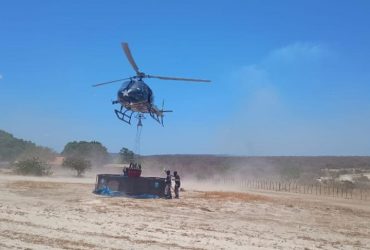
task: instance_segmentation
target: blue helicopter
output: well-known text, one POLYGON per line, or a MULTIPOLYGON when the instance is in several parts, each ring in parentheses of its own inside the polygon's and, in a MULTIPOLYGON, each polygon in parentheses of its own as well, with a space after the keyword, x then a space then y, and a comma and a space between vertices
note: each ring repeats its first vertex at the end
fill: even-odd
POLYGON ((210 80, 194 79, 189 78, 167 77, 146 74, 140 71, 134 60, 128 45, 128 43, 122 43, 121 46, 129 62, 136 73, 136 75, 128 78, 120 79, 93 85, 95 87, 116 82, 120 82, 125 81, 119 89, 117 93, 117 99, 111 102, 114 104, 119 104, 121 109, 115 109, 115 113, 118 119, 127 123, 130 124, 134 113, 138 113, 135 117, 139 120, 138 126, 142 126, 141 119, 145 118, 143 114, 148 114, 163 126, 163 121, 164 113, 173 111, 169 110, 164 110, 164 103, 162 103, 162 109, 158 108, 154 103, 154 97, 153 92, 143 79, 148 78, 155 78, 163 80, 176 80, 181 81, 204 82, 210 82, 210 80))

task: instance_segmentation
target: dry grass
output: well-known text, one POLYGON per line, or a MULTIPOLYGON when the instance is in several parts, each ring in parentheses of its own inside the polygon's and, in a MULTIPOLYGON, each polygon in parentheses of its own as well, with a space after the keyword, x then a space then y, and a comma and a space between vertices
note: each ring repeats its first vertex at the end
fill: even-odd
POLYGON ((15 181, 7 184, 7 188, 26 189, 56 189, 61 188, 66 185, 65 183, 47 182, 28 181, 15 181))
POLYGON ((209 192, 202 192, 201 196, 199 197, 205 199, 210 200, 231 201, 242 201, 246 202, 255 201, 271 201, 272 199, 268 197, 260 195, 256 195, 252 194, 235 192, 225 192, 215 191, 211 191, 209 192))
POLYGON ((91 188, 92 184, 69 183, 41 181, 32 181, 27 180, 23 181, 13 181, 9 183, 6 184, 6 187, 11 189, 26 190, 38 190, 36 189, 50 190, 55 189, 64 190, 67 186, 72 188, 75 187, 79 189, 84 188, 91 188))

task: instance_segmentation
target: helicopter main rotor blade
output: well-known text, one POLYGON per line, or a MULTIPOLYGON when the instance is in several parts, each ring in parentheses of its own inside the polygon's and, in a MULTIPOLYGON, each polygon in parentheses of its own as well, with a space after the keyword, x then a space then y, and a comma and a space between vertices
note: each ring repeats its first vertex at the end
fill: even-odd
POLYGON ((101 83, 93 85, 91 86, 94 87, 95 87, 108 84, 121 81, 130 79, 132 78, 125 78, 123 79, 115 80, 101 83))
POLYGON ((128 43, 124 42, 126 43, 121 43, 121 45, 124 51, 129 62, 137 74, 139 75, 140 73, 139 69, 137 65, 134 60, 130 50, 128 46, 128 43))
POLYGON ((146 75, 147 78, 155 78, 163 80, 173 80, 184 81, 201 82, 211 82, 210 80, 196 79, 186 78, 170 77, 158 76, 150 75, 146 75))

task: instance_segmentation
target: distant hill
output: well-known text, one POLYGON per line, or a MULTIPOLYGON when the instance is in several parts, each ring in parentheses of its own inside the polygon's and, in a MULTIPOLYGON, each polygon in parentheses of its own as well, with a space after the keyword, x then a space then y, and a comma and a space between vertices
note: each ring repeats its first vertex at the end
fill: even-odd
MULTIPOLYGON (((283 156, 247 157, 235 156, 213 155, 152 155, 150 156, 142 156, 143 166, 144 171, 148 174, 159 174, 163 173, 163 169, 177 170, 183 176, 190 176, 202 179, 207 177, 220 176, 259 177, 273 176, 277 176, 288 173, 295 174, 298 172, 302 177, 302 173, 319 174, 320 170, 325 168, 334 169, 367 169, 370 171, 370 156, 283 156)), ((55 156, 57 154, 50 149, 39 146, 32 142, 16 138, 11 134, 0 129, 0 161, 13 161, 17 159, 34 155, 45 157, 55 156)), ((110 157, 112 162, 119 157, 119 153, 110 153, 110 157)))
POLYGON ((8 161, 10 162, 21 158, 25 158, 35 156, 42 158, 50 159, 55 157, 55 152, 48 148, 44 147, 38 146, 34 143, 30 141, 26 141, 15 137, 11 134, 5 131, 0 130, 0 161, 8 161))
POLYGON ((319 174, 321 169, 329 168, 330 169, 348 169, 352 168, 361 169, 368 169, 370 172, 370 157, 366 156, 283 156, 249 157, 226 156, 208 155, 153 155, 153 156, 143 156, 143 167, 157 172, 164 169, 176 170, 182 173, 183 176, 193 176, 201 179, 214 176, 226 176, 259 177, 263 178, 267 176, 280 176, 289 173, 299 172, 300 175, 304 173, 319 174))

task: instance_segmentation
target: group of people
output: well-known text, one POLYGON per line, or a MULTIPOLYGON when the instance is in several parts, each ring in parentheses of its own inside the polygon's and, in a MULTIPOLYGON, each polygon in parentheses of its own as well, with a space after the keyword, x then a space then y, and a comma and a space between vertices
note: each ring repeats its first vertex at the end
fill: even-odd
POLYGON ((134 169, 139 171, 140 170, 141 172, 141 165, 140 163, 136 163, 130 162, 129 167, 124 167, 123 170, 123 174, 124 176, 128 176, 128 173, 129 169, 134 169))
POLYGON ((172 187, 172 176, 173 178, 175 182, 174 192, 175 194, 175 198, 179 199, 179 191, 181 184, 180 180, 180 176, 178 175, 177 171, 174 171, 173 176, 171 174, 170 170, 166 170, 166 176, 167 174, 165 181, 165 198, 168 199, 172 199, 172 190, 171 192, 172 187))
POLYGON ((130 162, 129 167, 131 169, 137 169, 141 170, 141 164, 140 163, 130 162))

